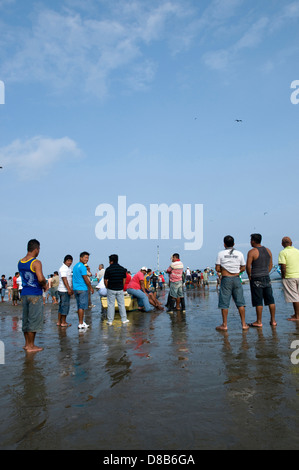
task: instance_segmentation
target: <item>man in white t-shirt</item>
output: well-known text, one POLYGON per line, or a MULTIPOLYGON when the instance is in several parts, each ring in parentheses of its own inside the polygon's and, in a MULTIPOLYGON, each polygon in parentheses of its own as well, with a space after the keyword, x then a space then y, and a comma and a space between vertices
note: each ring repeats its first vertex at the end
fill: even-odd
POLYGON ((221 281, 218 306, 222 312, 223 323, 215 330, 222 331, 227 331, 227 317, 231 298, 232 296, 238 309, 240 316, 243 330, 249 329, 249 327, 245 321, 245 302, 242 284, 240 278, 240 273, 245 271, 246 265, 243 254, 239 251, 234 249, 234 238, 230 236, 226 236, 224 239, 224 245, 225 249, 219 252, 216 261, 216 271, 221 274, 221 281))
POLYGON ((58 290, 59 300, 58 319, 57 326, 67 327, 72 325, 66 322, 66 318, 69 312, 70 306, 70 299, 73 293, 72 286, 72 271, 70 267, 73 263, 73 259, 71 255, 66 255, 63 263, 59 270, 59 281, 58 290))
POLYGON ((21 292, 23 288, 22 283, 22 279, 20 275, 19 275, 16 280, 18 287, 18 295, 20 301, 21 292))

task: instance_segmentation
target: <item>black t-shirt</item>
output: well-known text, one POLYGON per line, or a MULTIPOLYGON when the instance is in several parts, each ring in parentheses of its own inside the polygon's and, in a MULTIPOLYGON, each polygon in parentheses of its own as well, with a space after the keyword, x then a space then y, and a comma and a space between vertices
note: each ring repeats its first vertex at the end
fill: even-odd
POLYGON ((107 288, 111 290, 123 290, 124 286, 123 280, 126 278, 126 274, 127 270, 123 267, 121 266, 117 263, 113 263, 105 270, 104 279, 104 280, 108 280, 108 283, 107 288))

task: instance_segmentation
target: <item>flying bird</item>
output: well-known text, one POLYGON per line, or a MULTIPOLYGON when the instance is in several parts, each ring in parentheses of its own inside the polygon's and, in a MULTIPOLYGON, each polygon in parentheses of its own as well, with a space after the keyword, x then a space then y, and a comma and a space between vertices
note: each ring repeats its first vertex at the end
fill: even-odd
POLYGON ((238 119, 236 119, 235 122, 244 122, 242 120, 238 119))

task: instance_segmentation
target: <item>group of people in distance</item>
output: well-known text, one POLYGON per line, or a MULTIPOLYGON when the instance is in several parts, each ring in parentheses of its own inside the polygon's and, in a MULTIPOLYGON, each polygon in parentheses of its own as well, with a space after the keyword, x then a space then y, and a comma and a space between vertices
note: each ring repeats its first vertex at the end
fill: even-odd
POLYGON ((20 276, 18 272, 16 272, 14 276, 10 276, 7 281, 5 275, 1 275, 0 286, 1 302, 4 302, 4 300, 7 290, 8 296, 8 300, 11 301, 13 306, 16 306, 21 299, 20 298, 20 293, 22 288, 22 284, 20 276))
MULTIPOLYGON (((224 237, 224 249, 218 253, 215 270, 221 277, 218 306, 222 313, 222 324, 215 329, 222 331, 227 331, 227 319, 231 298, 233 298, 240 315, 243 330, 247 330, 250 326, 259 328, 263 326, 262 321, 263 304, 269 307, 271 327, 276 327, 275 312, 275 303, 269 274, 272 268, 272 254, 269 249, 261 245, 262 236, 258 234, 251 234, 251 241, 252 249, 248 252, 246 264, 243 254, 234 248, 234 239, 231 235, 224 237), (255 322, 247 324, 245 320, 245 302, 242 283, 240 279, 240 273, 246 271, 250 282, 252 304, 256 309, 257 318, 255 322)), ((43 291, 47 291, 47 281, 43 275, 42 264, 37 258, 40 251, 40 244, 38 240, 33 239, 28 242, 27 249, 27 255, 19 261, 18 268, 22 281, 23 330, 25 341, 24 349, 28 352, 35 352, 43 349, 35 345, 36 332, 41 330, 43 321, 43 291)), ((146 288, 145 279, 149 273, 146 267, 142 267, 133 277, 128 276, 127 270, 118 263, 118 255, 109 255, 109 268, 101 270, 103 285, 106 291, 107 301, 107 324, 112 325, 115 313, 115 301, 117 301, 122 324, 129 323, 124 302, 124 289, 129 294, 137 299, 139 308, 149 312, 155 309, 163 310, 164 306, 160 303, 155 294, 146 288)), ((57 325, 63 327, 71 326, 66 320, 70 307, 70 298, 74 294, 77 302, 78 320, 78 330, 84 330, 89 327, 84 320, 84 313, 89 305, 89 294, 95 293, 86 269, 89 258, 89 252, 82 252, 78 263, 71 269, 73 257, 67 254, 59 271, 59 305, 57 325)), ((294 314, 289 320, 294 321, 299 321, 299 251, 292 246, 292 240, 288 237, 283 237, 282 242, 283 249, 279 254, 279 259, 286 302, 293 302, 294 314)), ((172 254, 172 261, 167 271, 169 278, 169 292, 167 304, 169 314, 175 310, 185 311, 185 303, 183 287, 183 277, 184 267, 179 255, 179 253, 172 254)))

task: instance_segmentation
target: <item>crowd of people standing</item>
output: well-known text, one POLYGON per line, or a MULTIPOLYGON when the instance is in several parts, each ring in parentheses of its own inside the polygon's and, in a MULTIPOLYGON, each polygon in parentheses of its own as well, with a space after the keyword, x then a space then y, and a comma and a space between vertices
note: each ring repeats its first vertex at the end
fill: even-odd
MULTIPOLYGON (((78 316, 78 330, 84 330, 90 327, 84 320, 85 311, 92 306, 91 299, 94 289, 90 279, 92 276, 88 267, 89 253, 85 251, 80 253, 79 260, 72 269, 73 259, 72 255, 66 255, 61 267, 47 280, 44 276, 41 263, 37 258, 40 251, 40 243, 33 239, 28 242, 26 256, 19 261, 18 270, 13 278, 6 280, 3 274, 1 278, 1 297, 3 303, 6 289, 9 291, 9 297, 15 306, 21 295, 23 312, 22 328, 25 340, 24 349, 28 352, 35 352, 43 349, 35 345, 35 334, 41 330, 43 321, 43 306, 46 292, 50 291, 54 302, 59 304, 57 325, 63 328, 71 325, 66 321, 70 308, 70 299, 74 295, 76 300, 78 316)), ((220 284, 218 306, 222 314, 222 324, 215 329, 219 331, 227 331, 228 313, 232 297, 239 312, 243 331, 252 327, 259 328, 263 326, 262 320, 263 306, 268 306, 270 315, 270 325, 276 328, 275 303, 269 274, 273 268, 272 252, 261 244, 262 238, 261 234, 251 234, 251 249, 248 253, 246 262, 242 252, 235 249, 234 237, 230 236, 224 237, 224 249, 218 253, 215 268, 220 284), (245 301, 240 274, 246 270, 250 284, 252 305, 256 310, 256 321, 247 324, 245 320, 245 301)), ((165 307, 170 314, 175 310, 186 311, 183 284, 192 281, 192 273, 188 267, 186 271, 178 253, 173 253, 171 263, 166 272, 169 276, 169 292, 166 306, 162 305, 157 296, 157 282, 164 288, 165 282, 149 269, 143 266, 134 276, 118 263, 118 254, 109 255, 109 266, 105 269, 101 263, 97 275, 97 290, 100 296, 107 296, 107 325, 113 325, 115 313, 115 304, 117 304, 123 326, 129 322, 124 301, 125 292, 137 300, 139 309, 149 312, 156 309, 163 311, 165 307)), ((294 247, 289 237, 283 237, 282 242, 283 249, 279 254, 279 262, 286 302, 293 303, 294 314, 288 320, 299 321, 299 250, 294 247)), ((198 275, 196 281, 198 286, 198 275)))

